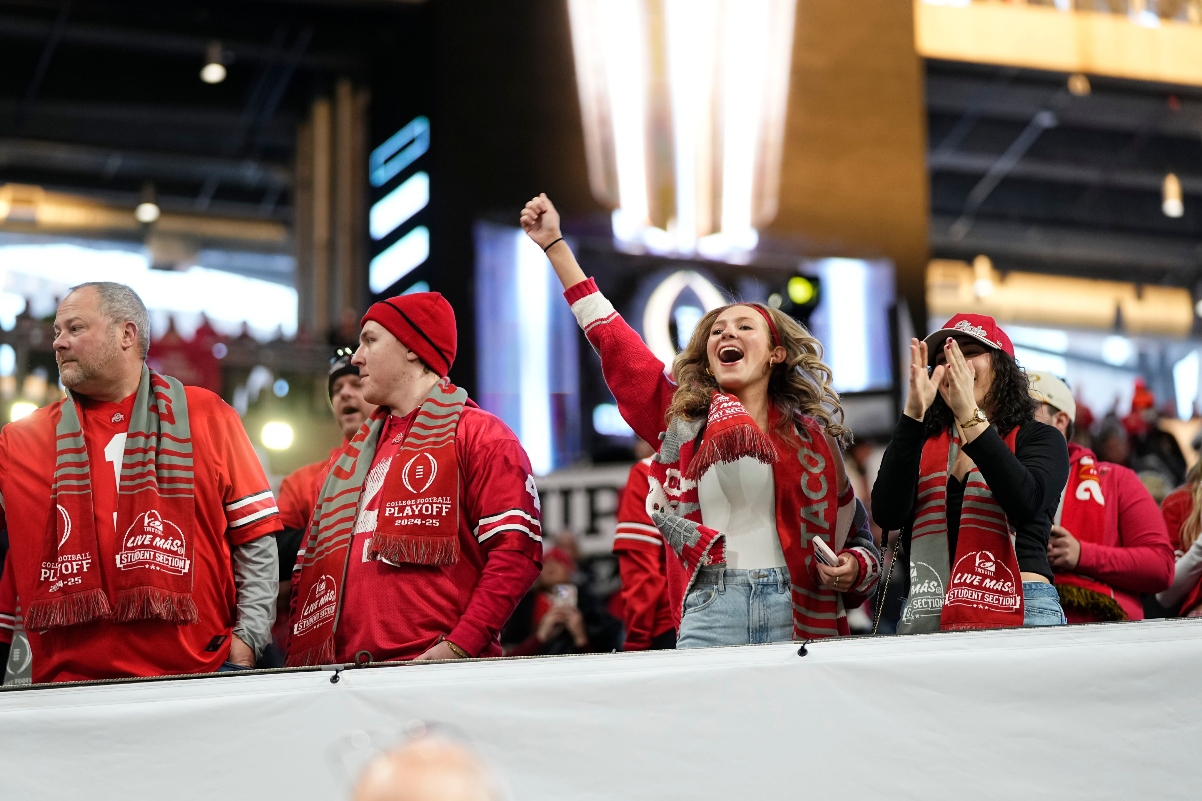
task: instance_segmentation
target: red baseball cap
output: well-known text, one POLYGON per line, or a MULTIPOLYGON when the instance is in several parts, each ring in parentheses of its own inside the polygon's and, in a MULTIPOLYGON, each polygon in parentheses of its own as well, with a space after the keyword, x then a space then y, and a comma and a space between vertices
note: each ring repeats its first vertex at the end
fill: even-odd
POLYGON ((977 340, 991 349, 999 349, 1013 358, 1015 354, 1014 347, 1009 337, 1001 328, 993 317, 986 315, 961 313, 954 316, 946 322, 941 329, 927 336, 924 340, 928 346, 928 359, 933 365, 937 347, 949 337, 967 336, 977 340))

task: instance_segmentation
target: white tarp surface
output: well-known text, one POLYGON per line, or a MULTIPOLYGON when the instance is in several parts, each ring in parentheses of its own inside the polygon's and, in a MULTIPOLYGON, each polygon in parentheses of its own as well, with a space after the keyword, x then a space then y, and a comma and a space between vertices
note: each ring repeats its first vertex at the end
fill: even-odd
POLYGON ((501 770, 516 800, 752 798, 1097 799, 1197 798, 1201 792, 1195 755, 1202 736, 1202 619, 829 641, 812 644, 803 659, 792 645, 391 667, 343 672, 335 685, 327 671, 0 692, 0 799, 264 799, 329 801, 346 798, 350 776, 378 744, 398 740, 411 719, 452 725, 501 770))

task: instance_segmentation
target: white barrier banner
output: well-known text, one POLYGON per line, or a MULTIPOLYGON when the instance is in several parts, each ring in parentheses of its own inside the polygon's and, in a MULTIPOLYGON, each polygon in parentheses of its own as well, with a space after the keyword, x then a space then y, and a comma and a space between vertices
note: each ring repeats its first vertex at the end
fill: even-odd
POLYGON ((596 799, 901 798, 945 799, 1192 798, 1200 794, 1192 759, 1202 728, 1202 693, 1197 691, 1198 666, 1202 663, 1202 619, 817 642, 800 658, 794 645, 399 666, 332 672, 279 673, 0 692, 0 798, 48 800, 269 798, 322 801, 348 798, 352 778, 377 748, 401 741, 408 721, 451 726, 491 761, 519 801, 596 799))

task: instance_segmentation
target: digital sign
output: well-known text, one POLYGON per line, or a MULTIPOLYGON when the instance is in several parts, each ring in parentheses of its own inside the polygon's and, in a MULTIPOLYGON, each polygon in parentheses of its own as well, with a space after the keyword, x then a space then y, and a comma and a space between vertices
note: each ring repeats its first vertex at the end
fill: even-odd
POLYGON ((368 167, 373 200, 369 213, 369 230, 372 252, 368 270, 369 289, 374 296, 398 294, 413 287, 403 285, 407 278, 410 285, 417 283, 414 271, 428 262, 430 255, 430 231, 423 214, 430 202, 430 175, 422 167, 430 145, 430 120, 425 116, 417 116, 409 121, 371 152, 368 167))

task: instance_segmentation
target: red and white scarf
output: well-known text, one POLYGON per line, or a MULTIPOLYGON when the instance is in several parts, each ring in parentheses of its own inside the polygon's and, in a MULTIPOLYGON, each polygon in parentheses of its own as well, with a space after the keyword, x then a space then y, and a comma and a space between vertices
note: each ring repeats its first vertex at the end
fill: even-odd
MULTIPOLYGON (((812 539, 821 538, 836 552, 842 549, 849 531, 840 529, 840 501, 835 460, 819 423, 809 418, 800 418, 795 427, 798 438, 790 445, 760 430, 739 401, 730 395, 715 392, 706 421, 671 420, 651 465, 648 513, 683 563, 685 574, 684 586, 674 600, 681 605, 701 566, 725 564, 725 534, 703 525, 698 493, 698 480, 713 464, 728 463, 749 456, 772 466, 775 484, 776 526, 791 579, 795 640, 849 634, 841 596, 814 580, 812 539)), ((846 498, 849 509, 854 498, 846 498)))
MULTIPOLYGON (((467 393, 444 378, 425 399, 386 475, 380 491, 381 503, 369 555, 392 562, 428 565, 454 564, 459 558, 459 476, 455 436, 467 393)), ((312 517, 299 576, 287 665, 292 666, 327 664, 335 658, 334 636, 339 618, 359 502, 390 409, 382 406, 343 449, 333 464, 320 493, 317 509, 312 517)))
MULTIPOLYGON (((925 441, 921 457, 917 490, 917 507, 911 529, 910 569, 910 592, 897 632, 903 634, 945 630, 979 629, 1023 626, 1024 610, 1021 577, 1014 549, 1014 536, 1007 519, 975 464, 966 476, 954 565, 948 560, 947 483, 960 449, 960 442, 946 431, 925 441)), ((1013 452, 1017 435, 1016 427, 1004 439, 1013 452)))
POLYGON ((158 375, 144 365, 130 418, 118 482, 118 504, 115 528, 119 547, 113 564, 100 558, 92 496, 92 476, 82 427, 73 396, 67 395, 55 430, 56 460, 50 502, 57 511, 50 516, 44 536, 39 577, 24 622, 34 632, 107 618, 122 621, 156 619, 191 625, 199 619, 193 596, 195 507, 192 446, 185 389, 177 379, 158 375))
MULTIPOLYGON (((1105 545, 1106 523, 1105 501, 1101 487, 1096 458, 1092 451, 1082 448, 1074 451, 1068 481, 1058 514, 1058 523, 1082 543, 1105 545)), ((1096 621, 1115 621, 1128 619, 1128 615, 1116 599, 1113 588, 1103 582, 1073 572, 1055 572, 1054 581, 1063 606, 1096 621)))

